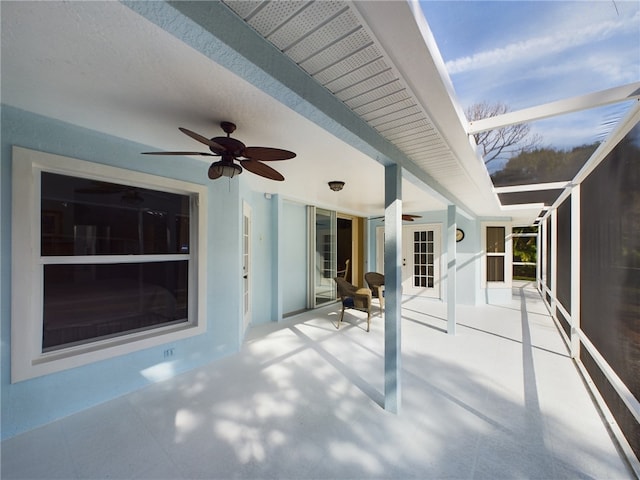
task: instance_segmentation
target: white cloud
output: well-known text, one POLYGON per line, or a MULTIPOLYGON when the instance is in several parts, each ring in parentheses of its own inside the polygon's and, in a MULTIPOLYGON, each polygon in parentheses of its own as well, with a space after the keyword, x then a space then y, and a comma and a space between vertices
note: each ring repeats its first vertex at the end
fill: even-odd
POLYGON ((503 47, 477 53, 473 55, 460 58, 447 62, 446 66, 450 75, 476 70, 489 67, 505 66, 510 64, 519 63, 552 54, 557 54, 575 47, 606 39, 612 36, 630 32, 637 32, 640 27, 640 10, 634 16, 616 21, 606 21, 576 28, 561 28, 549 35, 532 38, 522 41, 512 43, 503 47))

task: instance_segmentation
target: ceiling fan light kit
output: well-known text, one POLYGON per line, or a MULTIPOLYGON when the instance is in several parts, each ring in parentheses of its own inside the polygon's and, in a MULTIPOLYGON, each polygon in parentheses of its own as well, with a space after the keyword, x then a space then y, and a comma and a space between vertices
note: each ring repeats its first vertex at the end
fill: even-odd
POLYGON ((219 178, 223 176, 227 177, 232 178, 237 174, 242 173, 243 169, 238 165, 231 162, 227 162, 223 161, 214 162, 209 168, 208 175, 209 179, 215 179, 219 178))
POLYGON ((180 131, 201 143, 208 146, 211 152, 180 151, 160 152, 142 152, 151 155, 174 155, 187 156, 191 155, 206 156, 218 156, 222 159, 211 164, 208 171, 208 177, 213 180, 224 176, 230 178, 240 174, 243 170, 247 170, 255 174, 272 180, 283 181, 284 177, 278 171, 261 162, 269 161, 286 160, 296 157, 295 153, 282 149, 256 146, 246 147, 244 143, 229 136, 236 130, 236 125, 230 122, 224 121, 219 124, 227 137, 216 137, 209 139, 193 131, 180 127, 180 131), (238 161, 240 165, 234 162, 238 161))
POLYGON ((330 181, 329 183, 328 181, 329 188, 333 191, 338 191, 342 190, 345 184, 345 182, 341 181, 330 181))

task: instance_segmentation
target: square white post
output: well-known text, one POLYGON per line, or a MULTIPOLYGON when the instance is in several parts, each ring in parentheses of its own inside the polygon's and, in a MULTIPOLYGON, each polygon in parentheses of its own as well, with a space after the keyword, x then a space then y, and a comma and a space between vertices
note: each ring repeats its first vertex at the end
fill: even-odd
POLYGON ((385 344, 384 373, 385 377, 384 408, 393 413, 399 413, 401 402, 401 321, 402 281, 401 269, 402 253, 402 196, 401 188, 402 174, 401 167, 397 165, 390 165, 385 167, 385 246, 384 261, 385 283, 385 344))
POLYGON ((456 335, 456 260, 457 256, 456 241, 456 205, 448 205, 447 214, 447 304, 447 331, 449 335, 456 335))

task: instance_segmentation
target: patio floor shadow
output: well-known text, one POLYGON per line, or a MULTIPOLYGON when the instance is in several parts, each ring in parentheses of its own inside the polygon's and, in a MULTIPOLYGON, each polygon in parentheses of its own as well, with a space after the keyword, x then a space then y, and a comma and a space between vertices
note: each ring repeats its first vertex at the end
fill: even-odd
POLYGON ((240 353, 2 442, 2 478, 297 479, 493 479, 506 478, 574 479, 633 478, 575 367, 554 324, 535 289, 515 287, 510 305, 459 306, 457 336, 446 335, 446 303, 414 297, 403 302, 402 341, 402 406, 398 415, 384 411, 384 318, 375 314, 367 334, 365 313, 349 311, 339 331, 335 327, 338 303, 250 330, 240 353))

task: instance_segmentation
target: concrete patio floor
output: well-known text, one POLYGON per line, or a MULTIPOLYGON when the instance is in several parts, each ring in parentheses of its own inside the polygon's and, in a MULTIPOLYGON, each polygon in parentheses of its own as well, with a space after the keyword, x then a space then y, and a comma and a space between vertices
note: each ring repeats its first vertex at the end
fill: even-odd
POLYGON ((416 298, 404 300, 402 330, 402 407, 398 416, 383 410, 384 324, 375 304, 371 332, 367 334, 365 313, 348 311, 343 326, 337 331, 338 304, 251 329, 240 353, 2 442, 2 478, 297 479, 496 479, 529 478, 552 479, 625 479, 634 477, 611 436, 537 292, 529 285, 514 289, 512 304, 499 306, 459 307, 457 336, 446 334, 446 305, 438 301, 416 298))

